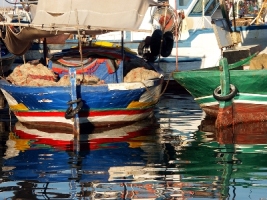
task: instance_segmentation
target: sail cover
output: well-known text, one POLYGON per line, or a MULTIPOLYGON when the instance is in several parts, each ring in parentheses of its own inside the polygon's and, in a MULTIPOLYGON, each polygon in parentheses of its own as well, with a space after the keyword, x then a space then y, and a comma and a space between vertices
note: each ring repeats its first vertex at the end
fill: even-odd
POLYGON ((77 34, 78 30, 82 30, 86 35, 94 35, 106 33, 112 31, 124 30, 137 31, 142 22, 147 10, 149 6, 157 6, 161 5, 152 0, 38 0, 38 5, 31 5, 31 15, 33 19, 31 23, 24 26, 21 24, 18 25, 19 29, 17 27, 15 32, 14 29, 14 23, 13 26, 4 25, 4 27, 0 33, 0 36, 4 42, 9 51, 14 54, 19 56, 24 54, 31 46, 33 40, 43 38, 56 36, 67 33, 73 33, 77 34))
POLYGON ((137 30, 141 24, 147 10, 149 6, 158 4, 152 0, 55 0, 38 0, 38 4, 36 9, 36 13, 34 13, 34 18, 32 22, 33 25, 42 25, 42 28, 51 27, 56 27, 60 30, 71 30, 71 28, 80 27, 86 27, 93 30, 95 29, 118 30, 137 30))

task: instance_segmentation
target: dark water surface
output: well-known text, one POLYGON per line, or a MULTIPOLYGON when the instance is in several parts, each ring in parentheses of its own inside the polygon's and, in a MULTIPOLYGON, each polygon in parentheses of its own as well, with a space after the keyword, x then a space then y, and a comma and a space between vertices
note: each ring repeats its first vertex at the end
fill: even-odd
POLYGON ((156 108, 154 118, 122 127, 106 129, 96 129, 91 133, 85 131, 76 139, 66 130, 28 127, 13 120, 10 129, 9 114, 2 112, 1 118, 6 127, 2 126, 1 135, 1 168, 0 199, 30 200, 35 199, 113 199, 194 199, 257 199, 262 200, 267 199, 267 159, 266 155, 267 149, 267 123, 246 124, 221 130, 215 130, 212 121, 202 120, 204 116, 202 112, 191 96, 185 93, 177 94, 167 91, 156 108))

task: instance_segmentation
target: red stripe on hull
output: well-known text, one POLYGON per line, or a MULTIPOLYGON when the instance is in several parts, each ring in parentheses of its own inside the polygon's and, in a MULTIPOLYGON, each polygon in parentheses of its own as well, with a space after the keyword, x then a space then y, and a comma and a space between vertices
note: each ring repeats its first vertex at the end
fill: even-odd
POLYGON ((215 124, 215 120, 203 120, 201 123, 200 130, 204 132, 211 132, 215 134, 210 134, 206 136, 211 140, 209 141, 214 140, 221 144, 267 144, 267 122, 262 122, 246 123, 238 124, 234 126, 228 127, 221 129, 216 128, 214 124, 215 124))
MULTIPOLYGON (((153 107, 149 108, 140 110, 124 110, 104 111, 85 113, 79 113, 79 122, 81 125, 88 126, 101 127, 112 126, 123 125, 142 120, 149 117, 153 116, 153 107)), ((37 124, 44 127, 49 126, 58 127, 73 128, 73 119, 65 119, 65 112, 37 112, 39 111, 33 112, 18 111, 14 113, 20 122, 30 124, 37 124)))
MULTIPOLYGON (((152 108, 147 108, 149 109, 133 110, 115 110, 99 111, 95 111, 85 112, 81 111, 79 114, 79 117, 96 117, 100 116, 117 115, 131 115, 140 114, 152 111, 154 109, 152 108)), ((13 111, 16 116, 26 117, 65 117, 65 112, 61 111, 49 111, 45 112, 35 111, 13 111)))
POLYGON ((227 126, 232 124, 247 123, 254 122, 267 121, 267 105, 261 104, 255 104, 239 103, 235 103, 234 102, 233 107, 232 111, 230 107, 228 107, 223 109, 221 108, 217 105, 202 107, 203 110, 209 118, 213 118, 218 119, 219 117, 220 122, 223 126, 227 126))
MULTIPOLYGON (((79 141, 81 150, 86 149, 94 150, 99 149, 105 148, 105 145, 103 148, 103 144, 106 144, 120 142, 127 142, 134 138, 142 136, 148 136, 152 133, 148 132, 146 132, 146 128, 140 128, 140 130, 138 130, 131 132, 127 132, 126 136, 120 137, 108 137, 89 139, 89 134, 94 134, 94 132, 93 132, 82 137, 87 139, 81 140, 79 141)), ((69 140, 63 140, 43 137, 41 134, 39 137, 38 132, 39 130, 35 130, 37 135, 33 135, 28 133, 23 130, 19 130, 15 129, 14 131, 16 135, 17 135, 22 139, 28 139, 35 140, 33 144, 44 144, 53 146, 55 148, 63 150, 73 150, 74 141, 73 139, 69 140)), ((50 133, 52 138, 53 132, 52 130, 48 128, 49 129, 41 129, 40 132, 50 133)), ((61 130, 63 135, 64 134, 74 134, 71 132, 66 132, 65 130, 61 130)), ((28 128, 27 124, 24 124, 25 127, 28 128)), ((137 143, 141 141, 135 140, 137 143)), ((34 127, 29 126, 30 129, 34 127)), ((110 127, 109 129, 105 129, 110 131, 110 127)), ((105 134, 102 136, 106 136, 105 134)), ((105 132, 105 130, 102 131, 105 132)))

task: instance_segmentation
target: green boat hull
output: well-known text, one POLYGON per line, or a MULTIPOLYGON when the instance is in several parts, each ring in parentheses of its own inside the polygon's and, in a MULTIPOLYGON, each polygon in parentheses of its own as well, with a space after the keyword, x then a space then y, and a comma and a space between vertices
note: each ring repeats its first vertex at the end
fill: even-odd
MULTIPOLYGON (((235 115, 239 115, 235 122, 237 123, 242 122, 263 121, 267 121, 267 70, 239 70, 229 70, 229 80, 230 84, 234 85, 238 91, 232 100, 233 112, 235 115)), ((208 116, 216 118, 218 114, 219 106, 220 102, 215 99, 213 95, 214 90, 220 85, 220 71, 218 66, 217 68, 207 69, 202 69, 189 71, 173 72, 173 79, 179 83, 182 86, 193 96, 195 100, 205 112, 208 116)))

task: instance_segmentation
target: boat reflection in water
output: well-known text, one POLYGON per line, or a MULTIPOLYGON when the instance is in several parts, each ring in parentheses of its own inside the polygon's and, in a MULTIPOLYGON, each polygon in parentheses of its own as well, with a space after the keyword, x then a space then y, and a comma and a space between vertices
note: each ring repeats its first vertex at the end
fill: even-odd
MULTIPOLYGON (((151 164, 162 162, 162 149, 159 140, 158 125, 151 119, 126 126, 109 129, 96 129, 91 133, 84 133, 79 136, 75 136, 72 132, 60 132, 61 128, 33 128, 19 122, 15 124, 14 131, 9 134, 9 138, 6 143, 7 147, 3 161, 3 182, 0 186, 2 192, 1 196, 10 197, 14 189, 14 197, 31 199, 42 198, 59 198, 88 197, 105 199, 106 198, 115 198, 126 195, 126 182, 130 182, 137 178, 138 179, 147 174, 144 168, 151 164), (6 185, 13 185, 12 189, 6 185)), ((129 189, 138 192, 138 196, 142 197, 142 193, 147 193, 147 188, 138 186, 129 189)), ((137 195, 128 191, 129 195, 137 195)))
MULTIPOLYGON (((217 177, 212 184, 221 186, 220 194, 224 197, 235 199, 244 199, 248 198, 255 199, 259 199, 266 198, 266 194, 263 189, 267 187, 266 180, 267 171, 266 173, 267 162, 266 158, 267 148, 267 122, 263 122, 239 124, 221 129, 214 129, 215 120, 203 120, 199 128, 195 135, 198 141, 195 146, 202 150, 193 158, 191 157, 192 166, 190 168, 187 164, 186 171, 188 173, 192 173, 192 175, 200 175, 198 174, 217 177), (194 164, 194 160, 195 160, 202 161, 194 164), (197 167, 193 165, 199 165, 197 167)), ((189 155, 191 151, 187 151, 183 156, 189 155)), ((204 180, 203 177, 198 177, 204 180)))
POLYGON ((161 123, 159 119, 150 119, 126 126, 109 129, 97 129, 76 135, 61 128, 52 128, 30 127, 19 122, 16 123, 6 142, 6 149, 2 148, 2 180, 0 184, 1 198, 52 199, 152 199, 185 199, 189 198, 222 199, 228 198, 233 199, 259 199, 265 197, 267 177, 267 162, 266 158, 267 138, 267 123, 258 123, 237 125, 223 130, 214 129, 214 121, 202 120, 200 126, 190 133, 184 130, 183 124, 166 126, 166 120, 161 123))

